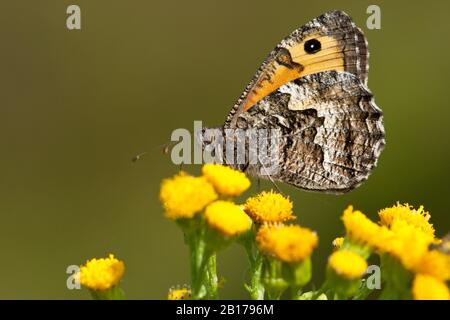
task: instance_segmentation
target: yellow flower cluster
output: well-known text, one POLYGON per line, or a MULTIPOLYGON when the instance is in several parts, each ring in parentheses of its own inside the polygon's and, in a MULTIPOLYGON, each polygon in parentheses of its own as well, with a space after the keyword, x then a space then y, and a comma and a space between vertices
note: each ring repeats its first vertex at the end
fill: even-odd
POLYGON ((450 256, 437 250, 429 250, 423 255, 415 267, 415 271, 418 273, 427 274, 434 277, 439 280, 444 281, 450 280, 450 256))
POLYGON ((107 290, 113 287, 118 284, 122 277, 124 273, 125 269, 124 263, 115 258, 111 253, 108 258, 94 259, 87 261, 85 265, 81 266, 79 274, 78 274, 80 282, 82 285, 92 290, 97 290, 102 291, 107 290))
MULTIPOLYGON (((216 242, 215 234, 208 231, 213 230, 226 239, 245 233, 253 228, 256 233, 254 240, 260 252, 264 254, 269 266, 281 265, 284 271, 302 267, 306 275, 308 259, 318 244, 318 237, 315 232, 301 226, 285 223, 294 220, 292 200, 274 191, 260 193, 247 199, 242 206, 233 202, 233 198, 240 195, 250 187, 251 183, 244 173, 219 164, 205 164, 202 169, 202 176, 195 177, 182 172, 173 177, 162 182, 159 196, 169 220, 200 218, 193 224, 179 224, 196 232, 192 226, 208 227, 207 232, 200 232, 212 243, 216 242)), ((438 245, 441 241, 435 237, 435 229, 430 222, 431 216, 421 205, 417 210, 408 204, 398 204, 378 211, 379 221, 375 222, 371 220, 362 212, 350 206, 345 209, 341 218, 346 232, 345 237, 336 238, 333 242, 334 250, 328 260, 328 270, 349 282, 362 277, 367 268, 366 257, 371 252, 376 252, 385 257, 392 257, 415 277, 411 290, 415 299, 449 299, 449 290, 446 282, 450 280, 450 255, 438 245)), ((123 273, 123 263, 117 260, 112 255, 108 258, 88 261, 80 273, 80 280, 83 285, 95 290, 105 290, 117 284, 123 273)), ((168 299, 175 300, 190 298, 191 291, 187 288, 176 288, 169 291, 168 299)), ((272 282, 266 280, 266 284, 275 290, 272 282)), ((193 288, 192 293, 195 297, 199 293, 193 288)), ((249 237, 244 237, 243 242, 249 241, 249 237)), ((299 283, 305 279, 295 278, 299 283)))
POLYGON ((367 263, 365 259, 359 255, 351 251, 341 250, 333 252, 329 258, 328 263, 332 270, 337 274, 347 279, 356 279, 361 277, 365 272, 367 268, 367 263))
POLYGON ((415 226, 408 224, 405 220, 400 220, 390 227, 392 234, 390 241, 384 244, 384 252, 391 254, 399 260, 407 270, 415 271, 421 262, 423 256, 427 253, 429 246, 432 242, 433 238, 426 234, 420 231, 415 226))
POLYGON ((177 288, 173 288, 169 289, 168 298, 166 299, 171 300, 187 300, 191 298, 191 291, 189 288, 185 287, 175 287, 177 288))
POLYGON ((444 282, 450 280, 450 256, 435 249, 429 248, 433 244, 440 241, 433 236, 435 232, 433 226, 430 222, 430 214, 424 210, 422 206, 416 209, 407 204, 403 205, 398 204, 391 207, 380 210, 379 214, 380 220, 378 225, 369 219, 360 211, 354 211, 352 207, 346 209, 342 217, 348 237, 354 242, 366 245, 380 253, 389 254, 395 258, 408 270, 418 275, 421 275, 415 283, 414 290, 414 295, 420 297, 419 291, 424 288, 423 283, 428 282, 436 283, 436 281, 442 283, 448 291, 448 289, 444 282), (423 277, 433 277, 433 281, 423 277))
POLYGON ((194 217, 196 213, 200 212, 209 204, 218 199, 219 195, 227 198, 236 196, 246 190, 250 187, 250 181, 242 172, 217 164, 207 164, 202 167, 203 176, 199 177, 190 176, 184 172, 181 172, 172 178, 164 179, 161 185, 159 196, 165 210, 165 215, 170 219, 177 219, 184 218, 189 219, 194 217))
POLYGON ((282 195, 274 192, 263 192, 248 199, 242 208, 227 199, 239 195, 250 187, 250 182, 244 173, 219 164, 205 164, 202 169, 203 176, 195 177, 182 172, 171 178, 163 180, 160 191, 160 199, 165 209, 165 216, 171 219, 192 218, 198 213, 205 209, 204 217, 209 226, 227 236, 237 235, 250 229, 253 220, 258 223, 273 222, 283 222, 295 219, 292 210, 293 206, 291 201, 282 195), (220 200, 216 201, 219 197, 228 201, 220 200))
POLYGON ((306 228, 303 228, 297 225, 263 225, 259 230, 256 237, 256 241, 261 251, 284 262, 291 263, 295 263, 300 262, 309 257, 318 243, 318 239, 317 234, 306 228))
POLYGON ((212 185, 203 177, 194 177, 182 172, 172 178, 163 180, 160 191, 160 199, 164 207, 166 215, 169 219, 192 218, 197 213, 201 211, 209 203, 217 199, 217 195, 212 185))
POLYGON ((278 193, 272 192, 274 191, 268 192, 263 191, 263 192, 254 197, 247 199, 245 206, 245 210, 250 216, 254 221, 259 223, 266 222, 270 223, 283 222, 290 220, 294 220, 295 216, 292 214, 293 206, 292 202, 287 198, 278 193))
POLYGON ((352 206, 349 206, 344 212, 342 216, 342 220, 344 224, 346 231, 348 237, 353 241, 357 243, 378 249, 389 239, 390 235, 386 227, 381 227, 375 223, 365 216, 362 212, 358 210, 354 211, 352 206))
POLYGON ((232 236, 237 235, 243 233, 247 231, 251 228, 252 222, 249 216, 245 213, 241 207, 231 202, 227 201, 223 201, 219 200, 214 202, 207 206, 205 213, 205 218, 207 222, 210 226, 226 236, 232 236))
POLYGON ((390 228, 393 225, 398 221, 404 221, 410 225, 414 226, 418 228, 425 233, 433 237, 435 231, 432 224, 428 223, 431 217, 429 213, 425 211, 423 206, 421 206, 416 210, 411 206, 407 204, 402 205, 397 203, 397 204, 391 207, 383 209, 379 211, 380 223, 390 228))
POLYGON ((416 210, 412 207, 408 205, 397 205, 390 208, 384 209, 380 211, 380 224, 387 225, 392 233, 391 239, 384 251, 398 258, 405 268, 414 272, 431 275, 443 281, 450 280, 450 257, 447 255, 436 250, 430 250, 430 245, 438 241, 434 236, 434 228, 429 222, 430 218, 430 214, 424 211, 422 206, 416 210))
POLYGON ((244 173, 222 165, 218 164, 205 164, 202 169, 202 172, 204 176, 214 187, 218 193, 224 196, 229 197, 234 197, 239 195, 245 191, 249 188, 251 184, 249 180, 244 173))
MULTIPOLYGON (((242 172, 217 164, 205 164, 202 169, 202 177, 194 177, 182 172, 172 178, 163 180, 160 191, 160 199, 165 209, 167 217, 174 220, 182 218, 188 219, 193 218, 193 223, 179 224, 185 230, 188 237, 195 234, 202 239, 208 248, 214 252, 223 247, 229 241, 222 241, 249 232, 255 223, 256 236, 252 233, 248 233, 249 237, 245 237, 241 239, 247 250, 254 250, 254 241, 262 253, 280 261, 269 260, 274 263, 284 262, 289 263, 288 270, 292 267, 300 267, 299 263, 310 257, 318 242, 318 236, 310 230, 296 225, 286 225, 282 223, 295 219, 292 202, 286 197, 273 191, 261 193, 247 199, 244 205, 239 205, 233 202, 232 198, 239 195, 250 187, 250 181, 242 172), (203 232, 203 226, 209 227, 203 232), (218 233, 210 233, 211 229, 218 233), (219 234, 220 238, 215 237, 219 234)), ((185 288, 181 289, 177 288, 169 291, 168 299, 182 299, 191 295, 196 296, 200 293, 194 288, 192 293, 185 288)), ((305 267, 303 278, 296 274, 295 281, 306 281, 308 277, 308 264, 300 264, 305 267)), ((259 297, 261 291, 251 291, 259 297)), ((196 241, 191 241, 190 245, 195 245, 196 241)), ((255 282, 255 288, 261 285, 255 282)), ((213 291, 207 294, 214 295, 213 291)))
POLYGON ((429 275, 417 274, 414 279, 413 284, 412 291, 414 299, 419 300, 450 300, 450 292, 446 284, 429 275))

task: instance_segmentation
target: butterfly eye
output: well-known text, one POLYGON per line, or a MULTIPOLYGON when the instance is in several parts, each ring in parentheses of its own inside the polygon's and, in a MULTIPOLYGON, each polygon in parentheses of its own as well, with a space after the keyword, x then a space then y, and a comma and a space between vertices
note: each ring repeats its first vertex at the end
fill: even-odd
POLYGON ((309 54, 313 54, 321 50, 321 42, 316 39, 310 39, 304 43, 304 48, 305 52, 309 54))

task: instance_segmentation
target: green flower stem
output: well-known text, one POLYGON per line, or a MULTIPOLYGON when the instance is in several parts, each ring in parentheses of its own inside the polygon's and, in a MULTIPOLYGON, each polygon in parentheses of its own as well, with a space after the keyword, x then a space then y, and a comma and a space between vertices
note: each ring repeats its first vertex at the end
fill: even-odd
POLYGON ((269 300, 279 300, 284 291, 288 288, 288 284, 282 276, 282 262, 277 260, 269 259, 266 258, 263 265, 264 271, 263 280, 266 288, 267 296, 269 300))
POLYGON ((296 286, 292 285, 290 288, 291 295, 291 299, 294 300, 299 300, 299 299, 302 294, 302 286, 296 286))
POLYGON ((336 273, 332 268, 328 266, 326 272, 326 285, 323 286, 328 288, 327 296, 332 299, 337 300, 344 300, 351 299, 358 295, 361 289, 362 283, 361 278, 346 278, 336 273))
POLYGON ((192 295, 193 299, 203 299, 206 294, 206 289, 204 285, 203 277, 205 276, 203 270, 202 270, 204 265, 203 260, 204 253, 205 249, 205 244, 203 240, 200 232, 199 234, 195 233, 189 234, 186 235, 187 241, 190 251, 191 280, 191 287, 192 295))
POLYGON ((373 290, 368 288, 366 283, 364 282, 362 282, 362 284, 358 292, 353 298, 353 300, 365 300, 372 294, 373 290))
POLYGON ((321 287, 316 291, 314 293, 312 296, 311 300, 318 300, 320 296, 326 294, 324 295, 328 296, 333 293, 331 292, 330 291, 330 286, 327 280, 325 280, 321 287))
POLYGON ((380 300, 389 300, 410 299, 412 298, 410 288, 412 283, 413 277, 412 273, 408 271, 403 267, 401 263, 394 258, 386 254, 382 254, 380 257, 382 273, 383 289, 379 297, 380 300))
POLYGON ((90 290, 93 300, 124 300, 126 299, 124 291, 118 286, 117 285, 107 290, 102 291, 98 290, 90 290))
POLYGON ((261 253, 256 246, 254 239, 254 233, 250 232, 240 243, 244 246, 249 262, 250 266, 249 270, 250 276, 250 284, 245 284, 245 288, 249 292, 251 300, 264 300, 265 290, 264 286, 261 280, 262 279, 263 257, 261 253))
POLYGON ((185 239, 190 251, 191 282, 192 299, 218 299, 218 279, 216 269, 216 256, 215 252, 208 248, 207 242, 206 227, 200 220, 198 227, 193 230, 191 229, 185 229, 185 239))
POLYGON ((216 254, 212 253, 214 254, 209 254, 206 260, 206 285, 208 293, 208 297, 211 299, 218 299, 218 281, 216 263, 216 254))
POLYGON ((274 289, 272 288, 268 288, 267 293, 268 300, 280 300, 282 293, 283 295, 284 290, 274 289))
POLYGON ((264 300, 264 295, 265 291, 264 286, 261 281, 263 261, 262 255, 257 251, 254 259, 251 264, 250 271, 250 291, 249 289, 251 300, 264 300))
POLYGON ((319 295, 317 295, 317 292, 313 291, 308 291, 298 295, 295 300, 328 300, 328 299, 325 293, 319 293, 319 295))

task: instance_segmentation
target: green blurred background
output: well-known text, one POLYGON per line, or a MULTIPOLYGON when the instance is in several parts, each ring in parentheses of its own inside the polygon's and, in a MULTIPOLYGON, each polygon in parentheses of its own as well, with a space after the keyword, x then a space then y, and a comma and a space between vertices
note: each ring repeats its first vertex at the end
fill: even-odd
MULTIPOLYGON (((369 85, 385 115, 387 146, 372 177, 357 190, 342 196, 307 193, 285 185, 280 186, 294 201, 298 222, 319 232, 320 244, 314 255, 316 283, 320 283, 332 239, 344 231, 339 217, 347 204, 353 204, 375 219, 378 209, 399 201, 427 207, 440 237, 449 230, 450 218, 448 204, 450 174, 448 168, 450 143, 448 133, 449 116, 450 44, 449 1, 412 1, 210 1, 113 1, 109 0, 37 1, 5 0, 0 3, 0 100, 0 171, 0 298, 86 299, 90 296, 86 290, 67 290, 65 267, 113 252, 126 262, 127 270, 123 285, 129 298, 144 299, 165 298, 169 286, 189 282, 188 259, 181 232, 174 223, 165 219, 158 200, 160 179, 173 175, 178 169, 160 149, 175 128, 192 128, 193 120, 203 120, 205 125, 221 125, 234 102, 269 51, 289 32, 327 10, 340 9, 349 13, 366 34, 371 52, 369 85), (82 30, 69 31, 66 27, 66 7, 74 3, 81 7, 82 30), (377 3, 381 8, 381 30, 366 30, 366 7, 377 3), (141 151, 150 151, 142 161, 133 164, 130 158, 141 151)), ((235 245, 219 255, 219 273, 228 279, 222 293, 223 298, 247 298, 242 285, 247 265, 243 251, 235 245)), ((271 188, 270 183, 263 183, 263 189, 271 188)), ((190 167, 189 171, 198 172, 199 167, 190 167)), ((247 196, 257 191, 253 186, 247 196)))

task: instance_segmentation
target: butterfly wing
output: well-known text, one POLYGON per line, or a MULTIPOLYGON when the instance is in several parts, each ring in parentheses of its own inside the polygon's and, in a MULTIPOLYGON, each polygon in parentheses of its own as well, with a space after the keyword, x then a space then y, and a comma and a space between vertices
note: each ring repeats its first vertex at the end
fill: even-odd
POLYGON ((225 123, 225 127, 233 127, 236 123, 237 115, 248 110, 260 100, 288 82, 307 75, 328 70, 345 71, 355 75, 363 84, 367 84, 368 58, 367 42, 361 30, 355 25, 347 14, 341 11, 330 11, 312 20, 283 39, 265 60, 232 109, 225 123))
MULTIPOLYGON (((307 190, 337 193, 346 192, 356 187, 365 180, 376 165, 379 156, 385 144, 382 112, 375 104, 371 93, 353 73, 335 71, 325 71, 305 76, 285 84, 261 100, 246 112, 240 113, 236 118, 236 128, 277 129, 281 130, 281 139, 279 145, 278 171, 271 175, 272 179, 282 181, 307 190)), ((265 175, 259 163, 247 168, 248 173, 256 175, 265 175)))
MULTIPOLYGON (((374 103, 372 94, 367 88, 368 56, 367 42, 361 30, 357 28, 348 15, 341 11, 330 11, 312 20, 283 39, 265 60, 231 111, 224 125, 224 129, 272 128, 281 130, 282 134, 278 172, 271 175, 271 179, 279 180, 309 190, 344 193, 354 188, 366 179, 375 166, 385 143, 382 112, 374 103)), ((260 161, 257 165, 250 165, 245 168, 249 174, 263 175, 260 161)))

